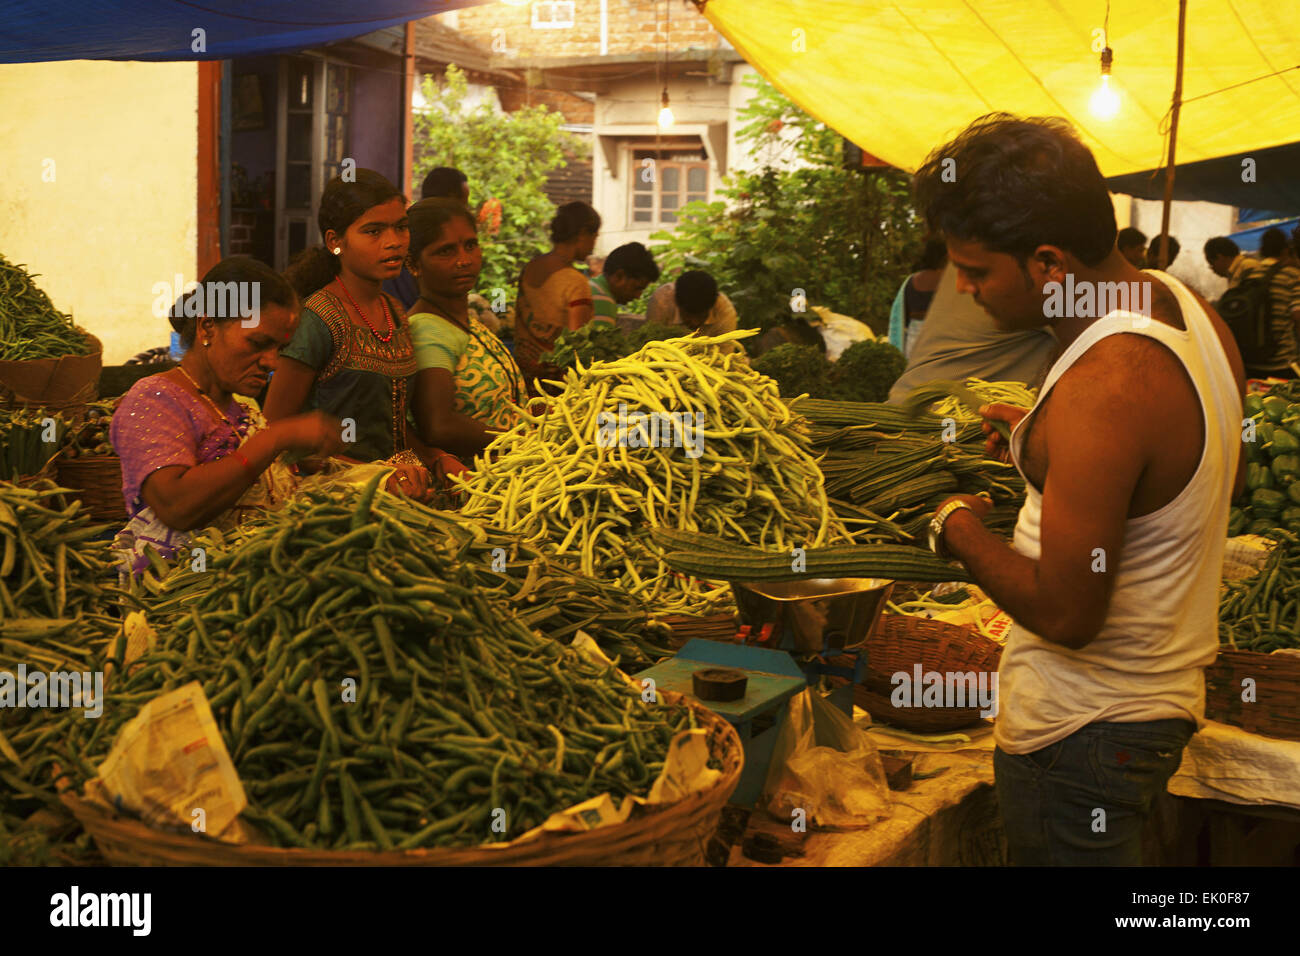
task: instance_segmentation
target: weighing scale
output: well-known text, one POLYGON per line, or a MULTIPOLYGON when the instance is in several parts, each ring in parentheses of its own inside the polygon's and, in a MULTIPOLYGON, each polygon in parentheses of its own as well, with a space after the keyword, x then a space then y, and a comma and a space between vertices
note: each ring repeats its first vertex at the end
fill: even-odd
POLYGON ((694 697, 734 725, 743 743, 745 758, 741 778, 730 803, 753 807, 761 793, 777 737, 785 720, 788 700, 823 676, 843 676, 849 682, 833 691, 828 700, 852 717, 854 686, 861 681, 865 665, 865 642, 892 589, 892 581, 873 579, 815 579, 798 581, 732 583, 742 623, 733 642, 695 638, 685 644, 674 657, 637 673, 636 680, 654 679, 656 687, 694 697), (730 700, 706 699, 697 694, 696 674, 718 668, 733 669, 745 678, 743 695, 730 700), (853 657, 852 667, 828 663, 826 657, 853 657))

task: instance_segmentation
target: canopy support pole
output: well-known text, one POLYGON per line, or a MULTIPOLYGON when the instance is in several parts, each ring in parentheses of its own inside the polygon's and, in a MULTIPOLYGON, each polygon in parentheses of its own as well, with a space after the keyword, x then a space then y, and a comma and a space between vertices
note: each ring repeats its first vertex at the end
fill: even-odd
POLYGON ((1163 271, 1168 265, 1168 239, 1175 174, 1176 141, 1181 107, 1185 42, 1186 0, 1179 0, 1178 40, 1177 51, 1176 79, 1173 97, 1171 122, 1163 202, 1159 255, 1159 268, 1163 271))

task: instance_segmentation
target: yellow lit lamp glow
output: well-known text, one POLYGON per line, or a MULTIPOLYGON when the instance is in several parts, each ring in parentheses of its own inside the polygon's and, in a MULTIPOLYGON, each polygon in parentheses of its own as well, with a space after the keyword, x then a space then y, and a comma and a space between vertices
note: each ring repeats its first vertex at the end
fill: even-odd
POLYGON ((659 128, 664 129, 671 127, 675 122, 673 113, 669 105, 669 98, 666 86, 662 93, 661 102, 661 109, 658 116, 658 124, 659 128))
POLYGON ((1100 83, 1090 99, 1090 110, 1094 116, 1102 120, 1110 120, 1117 114, 1120 108, 1120 97, 1112 85, 1111 70, 1111 65, 1113 57, 1111 48, 1105 47, 1101 55, 1101 72, 1100 83))
POLYGON ((532 0, 502 0, 504 4, 514 7, 527 6, 532 0))

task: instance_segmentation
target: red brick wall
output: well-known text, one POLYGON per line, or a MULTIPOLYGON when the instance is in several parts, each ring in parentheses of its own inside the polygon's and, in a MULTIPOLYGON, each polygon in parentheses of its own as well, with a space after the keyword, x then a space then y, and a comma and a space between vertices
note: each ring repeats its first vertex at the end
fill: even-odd
MULTIPOLYGON (((457 13, 458 30, 499 55, 511 51, 522 57, 554 57, 597 56, 600 52, 600 0, 575 0, 574 27, 536 30, 532 25, 532 6, 514 7, 495 2, 464 9, 457 13)), ((661 51, 666 39, 670 50, 718 48, 721 38, 704 16, 688 0, 607 0, 607 53, 611 55, 661 51)))
POLYGON ((513 87, 499 85, 496 90, 503 110, 510 112, 528 106, 542 105, 551 110, 561 112, 568 123, 591 125, 594 120, 594 103, 570 93, 539 88, 513 87))
POLYGON ((255 233, 258 219, 254 213, 234 209, 231 213, 228 241, 228 255, 253 255, 255 251, 255 233))

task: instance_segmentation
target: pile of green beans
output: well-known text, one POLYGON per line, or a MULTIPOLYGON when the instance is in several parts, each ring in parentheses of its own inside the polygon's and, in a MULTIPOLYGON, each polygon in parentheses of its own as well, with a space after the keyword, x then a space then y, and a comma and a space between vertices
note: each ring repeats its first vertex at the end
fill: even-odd
MULTIPOLYGON (((60 489, 47 481, 26 489, 0 481, 0 534, 5 544, 0 569, 0 672, 16 675, 24 664, 29 672, 95 671, 122 624, 109 610, 118 598, 107 543, 96 539, 107 527, 91 524, 77 502, 64 505, 60 489)), ((58 801, 49 762, 42 758, 61 731, 67 712, 46 708, 0 708, 0 864, 41 865, 58 862, 86 862, 87 843, 75 835, 76 826, 58 801), (45 822, 39 827, 25 822, 37 811, 44 811, 45 822)))
MULTIPOLYGON (((1013 465, 987 458, 979 415, 951 397, 936 406, 935 413, 922 409, 917 415, 893 404, 792 400, 793 409, 813 422, 812 446, 824 456, 821 461, 827 493, 837 515, 855 529, 855 540, 882 540, 923 545, 925 530, 936 506, 953 494, 988 493, 995 505, 983 521, 986 527, 1009 538, 1025 496, 1024 482, 1013 465)), ((973 401, 1033 404, 1034 392, 1015 383, 987 383, 973 378, 964 389, 973 401)), ((946 394, 948 383, 929 390, 922 396, 931 399, 946 394)))
POLYGON ((0 254, 0 360, 32 360, 86 354, 90 344, 87 334, 73 322, 72 317, 55 309, 47 294, 36 286, 33 275, 29 274, 22 265, 14 265, 0 254))
POLYGON ((115 599, 111 552, 105 542, 98 540, 111 526, 90 524, 78 501, 65 503, 62 495, 69 492, 46 480, 26 489, 0 480, 0 537, 3 541, 3 553, 0 557, 0 634, 11 636, 41 630, 40 637, 74 629, 79 615, 100 612, 115 599), (23 622, 24 618, 53 619, 67 623, 60 624, 44 621, 23 622))
POLYGON ((383 495, 375 500, 374 509, 435 540, 453 541, 456 549, 447 556, 471 568, 481 590, 506 602, 524 624, 555 640, 570 642, 580 629, 626 672, 632 673, 673 655, 671 628, 654 620, 648 603, 619 589, 615 582, 590 576, 549 556, 543 548, 525 544, 517 533, 466 520, 465 516, 438 511, 404 497, 383 495))
POLYGON ((1274 529, 1270 534, 1279 539, 1258 573, 1248 578, 1224 581, 1220 595, 1219 634, 1221 644, 1236 649, 1266 653, 1285 648, 1300 648, 1300 539, 1283 529, 1274 529))
POLYGON ((58 454, 66 439, 68 430, 67 420, 60 413, 39 408, 0 408, 0 478, 9 479, 37 474, 58 454))
POLYGON ((362 491, 306 494, 243 528, 237 539, 209 555, 205 571, 176 567, 162 580, 150 619, 158 629, 156 644, 130 664, 123 660, 124 635, 113 646, 104 717, 94 721, 69 718, 44 757, 69 768, 80 783, 91 777, 119 730, 149 699, 193 681, 200 681, 250 802, 243 815, 278 846, 360 850, 475 845, 514 839, 558 811, 602 793, 644 795, 661 769, 673 734, 694 725, 694 714, 685 706, 649 703, 615 671, 525 627, 499 596, 483 590, 465 558, 476 533, 440 539, 389 515, 393 503, 374 478, 362 491), (345 701, 347 681, 353 682, 354 701, 345 701))
POLYGON ((731 588, 671 570, 650 536, 655 527, 704 532, 767 550, 788 551, 792 546, 815 547, 849 540, 846 528, 830 511, 817 460, 811 452, 805 426, 781 400, 775 382, 753 370, 743 355, 722 353, 717 346, 755 333, 745 330, 714 337, 691 337, 651 342, 630 357, 567 370, 561 392, 542 415, 524 414, 518 426, 496 438, 463 481, 468 498, 462 513, 520 533, 524 540, 589 576, 614 581, 624 593, 641 598, 663 613, 705 614, 732 606, 731 588), (702 420, 702 454, 690 458, 679 435, 677 446, 641 447, 613 440, 621 404, 629 414, 688 414, 691 429, 702 420))

